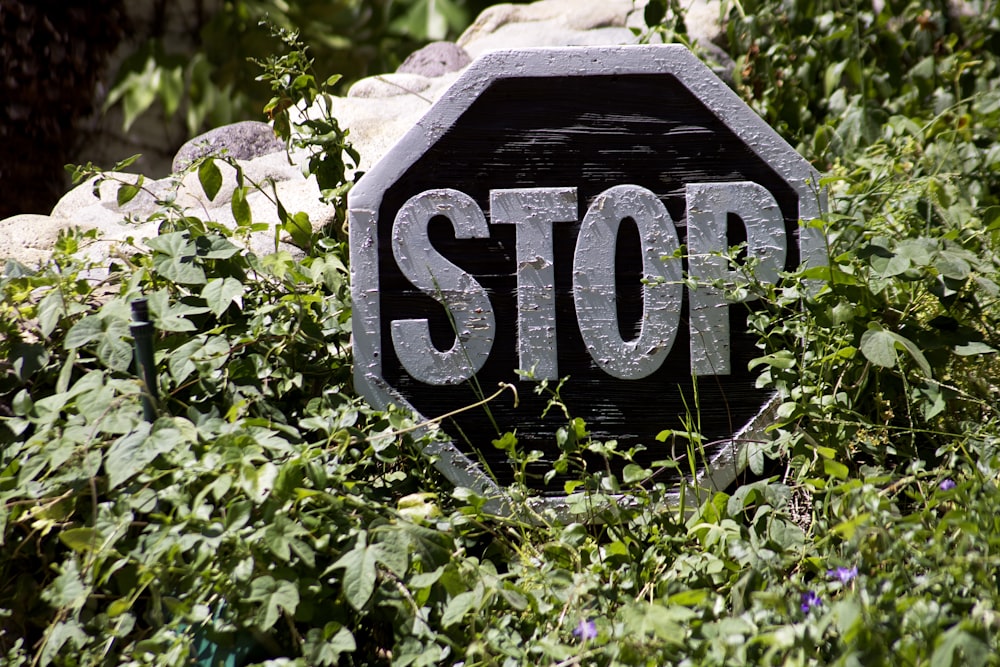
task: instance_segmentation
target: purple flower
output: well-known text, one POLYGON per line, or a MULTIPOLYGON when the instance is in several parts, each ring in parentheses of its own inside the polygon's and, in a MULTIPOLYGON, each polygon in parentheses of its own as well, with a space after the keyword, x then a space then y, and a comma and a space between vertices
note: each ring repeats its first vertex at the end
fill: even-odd
POLYGON ((858 573, 857 567, 855 566, 850 568, 844 567, 839 567, 827 571, 827 576, 831 578, 839 581, 843 584, 846 584, 856 577, 858 573))
POLYGON ((939 487, 940 491, 948 491, 956 487, 956 482, 949 478, 947 478, 940 482, 939 487))
POLYGON ((811 609, 822 605, 822 601, 819 595, 815 592, 811 590, 801 594, 801 603, 800 607, 803 613, 808 613, 811 609))
POLYGON ((597 632, 595 621, 581 619, 577 627, 573 630, 573 634, 582 640, 586 640, 596 638, 598 633, 597 632))

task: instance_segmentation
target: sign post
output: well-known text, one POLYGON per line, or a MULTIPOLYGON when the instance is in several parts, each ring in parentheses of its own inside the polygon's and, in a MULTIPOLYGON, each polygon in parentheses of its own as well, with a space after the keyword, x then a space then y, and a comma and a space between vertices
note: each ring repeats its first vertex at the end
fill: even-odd
MULTIPOLYGON (((490 53, 475 61, 455 84, 350 192, 349 206, 356 386, 373 405, 405 405, 427 419, 461 409, 508 381, 522 389, 518 407, 499 401, 461 413, 441 424, 452 440, 428 451, 448 478, 504 505, 502 488, 512 480, 512 468, 490 441, 511 430, 525 451, 540 450, 549 461, 558 455, 554 434, 566 419, 545 412, 546 398, 532 391, 535 382, 568 378, 559 395, 573 416, 583 418, 593 438, 644 448, 635 458, 642 464, 688 456, 655 439, 659 432, 695 422, 709 447, 694 461, 699 484, 722 487, 735 479, 739 442, 762 428, 770 395, 757 387, 747 364, 757 353, 746 325, 747 305, 734 304, 716 284, 730 275, 724 252, 741 243, 760 280, 775 282, 782 271, 825 262, 825 242, 819 230, 799 223, 819 217, 823 203, 816 171, 682 45, 534 49, 490 53)), ((528 474, 539 507, 561 508, 563 480, 544 483, 545 460, 528 474)))

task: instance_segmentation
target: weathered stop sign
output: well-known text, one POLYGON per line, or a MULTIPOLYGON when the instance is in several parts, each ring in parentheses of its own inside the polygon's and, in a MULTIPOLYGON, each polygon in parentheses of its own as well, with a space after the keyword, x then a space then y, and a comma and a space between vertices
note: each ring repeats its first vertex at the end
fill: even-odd
POLYGON ((584 418, 593 438, 646 448, 636 457, 640 463, 687 457, 686 449, 656 440, 657 434, 693 419, 709 446, 694 463, 701 477, 718 486, 733 480, 739 443, 757 428, 771 395, 757 388, 746 364, 757 354, 746 326, 747 305, 730 303, 718 285, 730 269, 719 253, 743 242, 760 278, 771 281, 803 262, 822 263, 825 245, 818 231, 799 222, 819 217, 821 202, 816 172, 685 47, 671 45, 523 50, 491 53, 477 60, 417 124, 352 190, 349 201, 356 387, 375 405, 406 405, 427 419, 460 410, 505 381, 521 387, 519 405, 504 400, 458 414, 441 424, 453 441, 429 451, 452 481, 495 498, 514 475, 505 455, 490 442, 506 431, 516 432, 520 448, 546 454, 528 475, 543 504, 559 505, 564 480, 542 481, 548 462, 559 454, 554 435, 566 417, 545 409, 547 398, 531 391, 534 382, 570 377, 560 393, 572 416, 584 418))

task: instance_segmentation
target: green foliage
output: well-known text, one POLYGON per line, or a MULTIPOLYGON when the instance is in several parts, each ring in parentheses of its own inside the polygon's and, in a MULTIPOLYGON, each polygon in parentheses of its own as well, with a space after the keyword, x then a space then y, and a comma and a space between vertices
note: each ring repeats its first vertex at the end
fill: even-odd
POLYGON ((989 83, 997 77, 994 54, 998 48, 994 3, 917 3, 900 0, 871 4, 752 1, 729 3, 726 11, 728 50, 735 60, 734 76, 737 89, 758 112, 806 155, 816 158, 822 168, 881 139, 887 125, 897 124, 897 132, 906 131, 907 121, 918 124, 931 138, 960 131, 970 135, 977 132, 978 116, 967 116, 977 104, 989 103, 989 83), (972 100, 986 93, 987 99, 972 100))
MULTIPOLYGON (((574 472, 567 517, 534 514, 521 484, 509 488, 514 515, 491 517, 474 491, 444 485, 420 452, 439 435, 400 410, 374 411, 351 388, 349 272, 345 244, 336 234, 318 235, 280 204, 277 230, 303 251, 248 252, 248 235, 269 229, 251 215, 246 195, 274 189, 249 180, 234 161, 209 157, 190 165, 210 200, 221 193, 220 160, 238 173, 230 203, 236 228, 201 219, 161 193, 160 236, 118 252, 111 270, 97 270, 79 253, 96 235, 66 231, 49 261, 35 268, 7 262, 0 281, 0 649, 8 664, 526 665, 998 664, 1000 432, 997 427, 1000 272, 1000 78, 996 54, 1000 22, 988 9, 962 17, 912 4, 890 3, 881 11, 773 0, 731 6, 728 52, 739 65, 737 85, 747 98, 824 170, 831 212, 820 221, 830 240, 829 265, 784 276, 780 286, 762 284, 732 255, 743 278, 730 288, 761 295, 749 320, 760 336, 760 382, 781 397, 772 440, 748 445, 743 458, 755 475, 722 492, 684 486, 681 505, 667 506, 671 491, 611 442, 597 442, 560 401, 561 384, 536 383, 553 413, 565 416, 554 473, 574 472), (142 402, 153 396, 133 365, 130 303, 144 296, 157 331, 155 420, 143 420, 142 402), (583 454, 625 458, 622 480, 584 465, 583 454)), ((331 175, 327 196, 342 197, 344 160, 356 159, 334 118, 322 116, 296 127, 283 115, 294 104, 315 109, 326 89, 295 35, 286 32, 290 54, 264 61, 275 124, 286 140, 315 151, 311 168, 331 175)), ((139 195, 145 183, 87 166, 75 173, 117 183, 120 203, 139 195)), ((667 3, 651 3, 647 19, 668 21, 661 35, 682 37, 683 16, 667 3)), ((492 442, 523 469, 537 458, 508 433, 492 442)), ((663 432, 699 445, 696 413, 687 432, 663 432)))
MULTIPOLYGON (((205 129, 244 119, 257 119, 267 99, 267 91, 247 84, 257 73, 252 62, 279 46, 262 22, 301 36, 314 52, 319 71, 342 73, 346 85, 371 74, 393 71, 409 53, 430 41, 456 37, 483 8, 494 3, 489 0, 276 0, 240 0, 222 3, 210 11, 185 17, 185 21, 195 21, 193 54, 171 50, 158 35, 140 36, 145 40, 121 65, 105 102, 105 109, 121 105, 125 132, 143 114, 155 107, 168 119, 180 114, 191 137, 205 129)), ((167 4, 163 12, 184 11, 167 4)))
MULTIPOLYGON (((336 222, 342 228, 346 221, 346 195, 350 185, 346 180, 347 167, 357 167, 359 156, 347 140, 348 131, 341 129, 337 120, 332 114, 331 88, 340 78, 339 74, 332 76, 322 83, 318 82, 313 69, 313 60, 307 56, 307 47, 299 40, 298 33, 274 28, 274 33, 291 49, 289 54, 257 62, 265 71, 257 80, 269 82, 273 95, 264 107, 264 112, 272 122, 276 136, 285 141, 287 146, 306 149, 309 155, 307 163, 309 172, 316 177, 323 201, 336 203, 336 222), (303 120, 292 122, 290 110, 295 110, 303 120), (317 109, 322 115, 317 119, 314 114, 317 109), (345 155, 351 163, 345 163, 345 155)), ((278 211, 284 228, 300 246, 312 234, 308 218, 303 212, 290 217, 279 202, 278 211)), ((207 175, 214 190, 218 178, 214 172, 207 175)), ((250 215, 247 209, 240 212, 243 217, 250 215)), ((244 199, 240 208, 246 208, 244 199)))

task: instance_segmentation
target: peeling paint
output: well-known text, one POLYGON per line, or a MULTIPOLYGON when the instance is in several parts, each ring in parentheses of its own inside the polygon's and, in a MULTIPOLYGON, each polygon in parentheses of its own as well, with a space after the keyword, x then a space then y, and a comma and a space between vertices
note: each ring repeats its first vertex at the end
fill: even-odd
MULTIPOLYGON (((375 405, 402 404, 430 418, 474 400, 464 379, 474 374, 479 384, 516 381, 515 369, 534 366, 536 380, 573 376, 562 394, 576 416, 584 416, 595 437, 646 446, 643 462, 685 455, 654 439, 658 428, 676 428, 697 383, 704 435, 719 442, 700 462, 697 483, 723 487, 735 478, 738 446, 731 438, 756 437, 766 424, 770 396, 758 390, 745 364, 756 353, 745 331, 745 314, 708 282, 732 278, 716 253, 744 239, 768 280, 800 264, 823 264, 826 243, 819 228, 798 226, 826 209, 816 172, 702 63, 681 45, 540 49, 492 52, 477 60, 394 148, 358 182, 349 195, 356 387, 375 405), (463 201, 416 205, 397 229, 397 219, 411 198, 445 190, 463 201), (690 292, 680 286, 686 271, 700 285, 690 292), (674 251, 685 243, 690 258, 676 257, 674 251)), ((509 479, 503 454, 489 448, 492 421, 516 432, 524 448, 543 448, 559 420, 540 416, 545 400, 523 390, 519 409, 499 401, 484 412, 463 414, 462 430, 487 446, 474 453, 460 438, 433 446, 434 461, 455 484, 467 486, 509 508, 498 483, 509 479), (489 475, 475 460, 484 460, 494 471, 489 475)), ((535 509, 565 511, 558 478, 554 491, 539 485, 535 509)))

